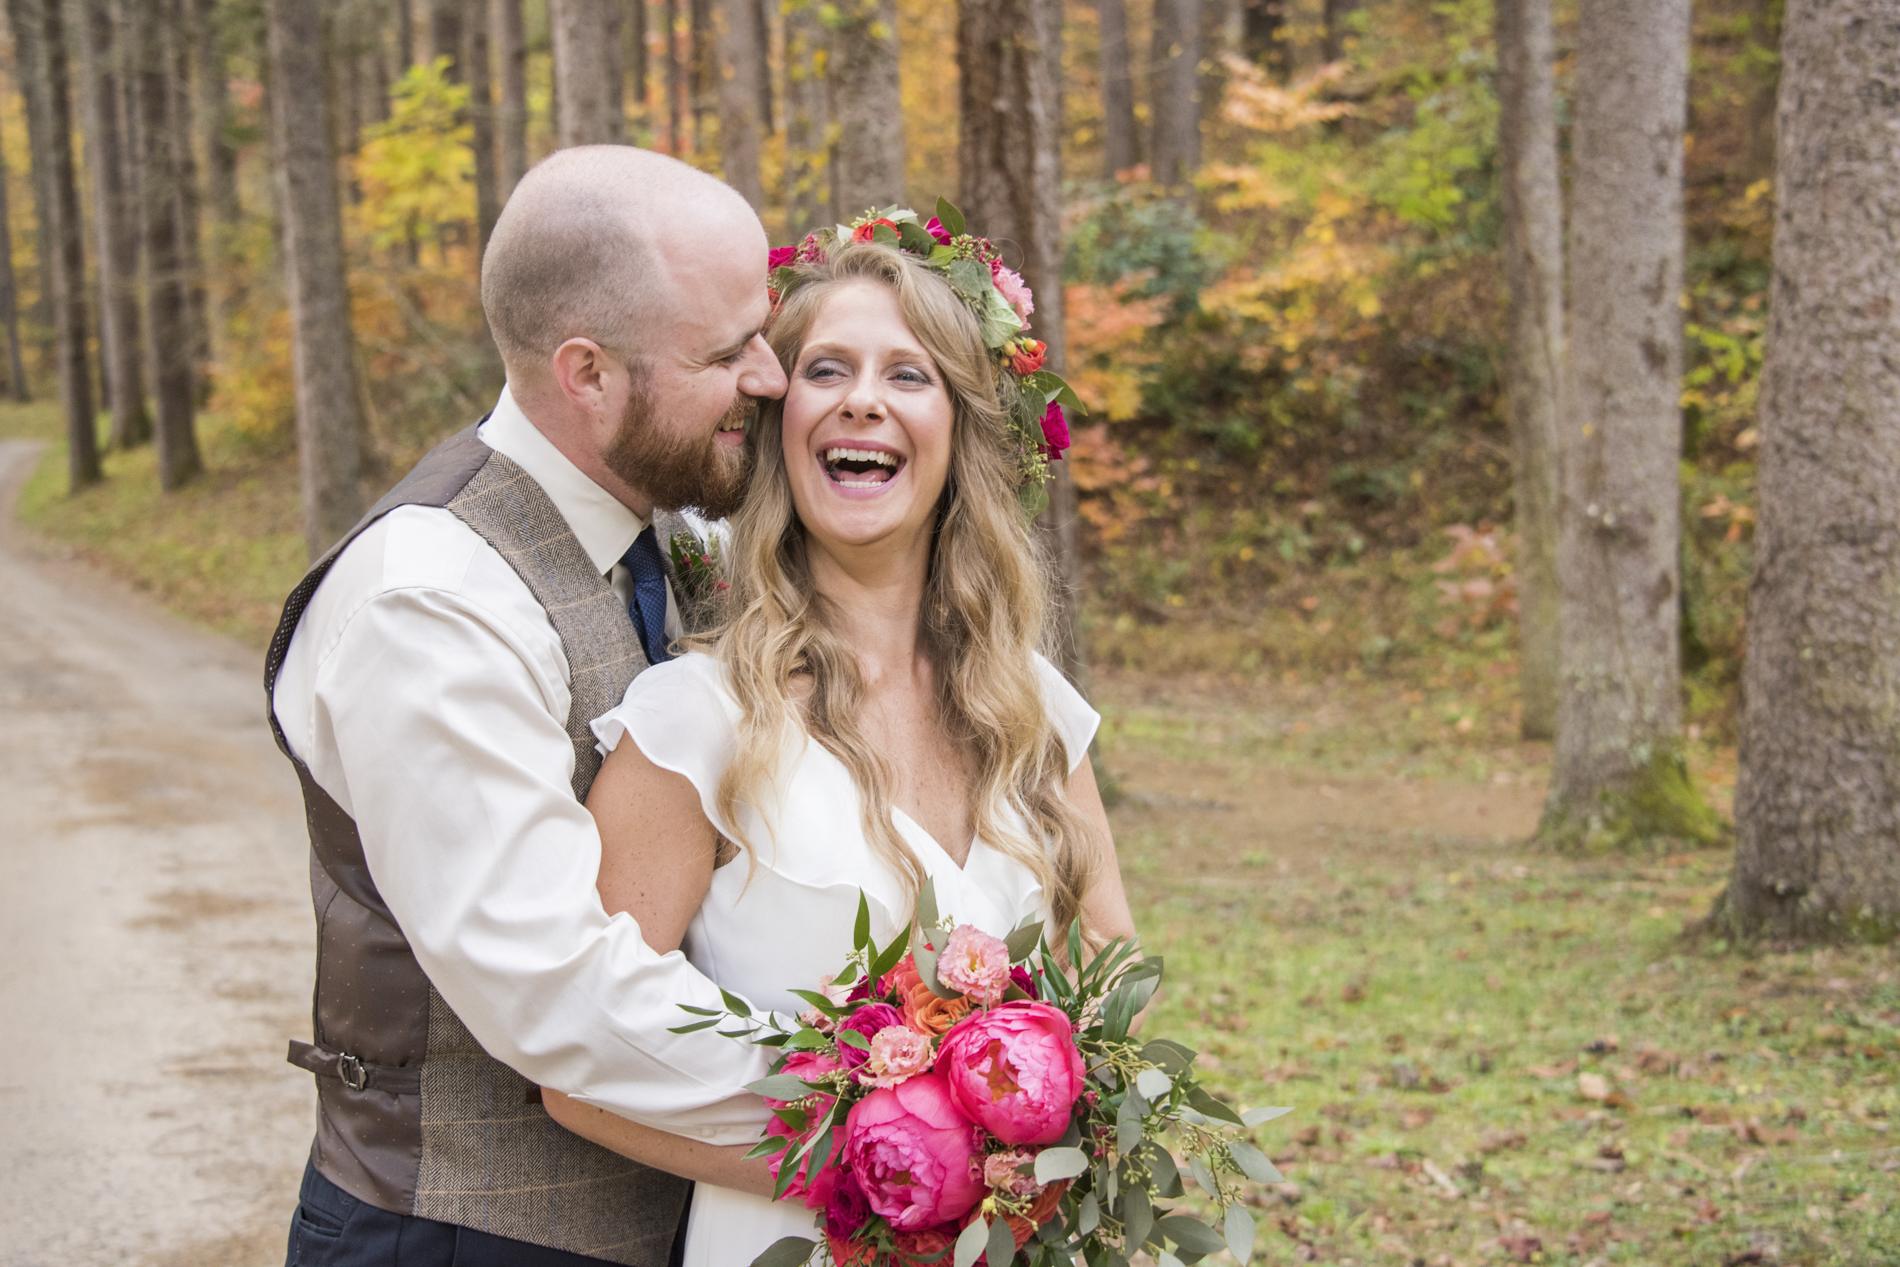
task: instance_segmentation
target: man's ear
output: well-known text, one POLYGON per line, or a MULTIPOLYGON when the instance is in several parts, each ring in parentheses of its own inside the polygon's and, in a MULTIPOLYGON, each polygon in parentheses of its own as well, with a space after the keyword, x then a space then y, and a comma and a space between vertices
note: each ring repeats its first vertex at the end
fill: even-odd
POLYGON ((575 406, 595 417, 605 417, 609 412, 607 399, 610 389, 607 378, 618 365, 595 341, 577 336, 564 342, 552 355, 550 366, 555 384, 575 406))

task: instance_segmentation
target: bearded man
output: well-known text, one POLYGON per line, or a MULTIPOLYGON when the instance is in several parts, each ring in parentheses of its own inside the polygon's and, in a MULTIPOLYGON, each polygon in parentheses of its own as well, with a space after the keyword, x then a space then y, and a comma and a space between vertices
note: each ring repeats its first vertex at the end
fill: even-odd
POLYGON ((720 1008, 719 991, 678 955, 656 956, 628 915, 606 916, 595 888, 601 841, 583 802, 600 760, 588 722, 618 702, 635 673, 664 659, 681 623, 668 549, 688 507, 716 519, 736 508, 747 479, 743 424, 751 401, 782 396, 786 377, 759 334, 768 313, 765 234, 752 210, 727 186, 672 159, 620 145, 564 149, 526 174, 503 211, 483 260, 483 304, 508 381, 487 419, 439 445, 314 567, 290 597, 266 663, 273 727, 303 786, 310 829, 319 954, 312 1043, 292 1043, 292 1062, 318 1075, 320 1119, 290 1238, 288 1262, 305 1267, 577 1267, 590 1261, 665 1267, 691 1191, 689 1181, 630 1162, 558 1127, 540 1105, 544 1085, 651 1129, 681 1122, 674 1173, 712 1180, 736 1174, 756 1131, 752 1097, 728 1093, 766 1072, 761 1049, 707 1035, 668 1035, 682 1004, 720 1008))

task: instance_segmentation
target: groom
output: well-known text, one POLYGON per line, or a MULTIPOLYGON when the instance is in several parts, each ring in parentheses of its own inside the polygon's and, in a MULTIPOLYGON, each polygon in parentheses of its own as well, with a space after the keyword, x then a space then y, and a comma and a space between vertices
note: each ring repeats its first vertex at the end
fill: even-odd
POLYGON ((292 1267, 567 1267, 604 1262, 666 1267, 690 1186, 566 1133, 540 1107, 543 1085, 638 1121, 721 1146, 754 1141, 753 1098, 727 1094, 765 1071, 754 1047, 666 1033, 683 1003, 719 1008, 719 991, 678 955, 654 955, 629 916, 607 917, 595 892, 600 842, 583 801, 600 762, 589 727, 681 630, 667 549, 685 506, 717 519, 735 508, 748 477, 741 425, 751 401, 783 395, 786 378, 759 333, 768 312, 765 236, 753 211, 727 186, 672 159, 623 146, 558 151, 519 182, 483 257, 482 302, 509 380, 488 418, 437 447, 314 567, 291 595, 266 660, 273 729, 303 784, 319 945, 313 1043, 292 1043, 291 1061, 317 1075, 320 1118, 289 1241, 292 1267))

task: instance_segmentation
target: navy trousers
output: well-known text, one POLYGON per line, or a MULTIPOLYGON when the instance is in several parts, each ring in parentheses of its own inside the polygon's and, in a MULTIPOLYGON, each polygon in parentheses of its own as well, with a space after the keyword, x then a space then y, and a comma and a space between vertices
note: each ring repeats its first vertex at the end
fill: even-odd
MULTIPOLYGON (((602 1260, 532 1244, 434 1220, 384 1211, 344 1191, 307 1164, 289 1238, 286 1267, 600 1267, 602 1260)), ((681 1261, 684 1217, 669 1262, 674 1267, 681 1261)))

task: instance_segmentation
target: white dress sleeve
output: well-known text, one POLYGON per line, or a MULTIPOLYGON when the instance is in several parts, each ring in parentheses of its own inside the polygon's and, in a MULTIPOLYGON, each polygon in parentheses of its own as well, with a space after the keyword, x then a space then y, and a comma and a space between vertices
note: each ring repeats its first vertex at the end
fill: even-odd
POLYGON ((1086 758, 1090 744, 1100 724, 1100 715, 1048 659, 1037 653, 1034 659, 1041 682, 1045 706, 1055 728, 1064 741, 1071 771, 1086 758))
POLYGON ((715 808, 718 785, 735 752, 739 708, 725 684, 723 669, 715 658, 700 652, 691 652, 644 671, 633 680, 620 704, 591 723, 602 753, 611 752, 623 738, 630 738, 652 764, 686 777, 698 792, 704 813, 717 830, 729 837, 734 833, 715 808))

